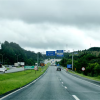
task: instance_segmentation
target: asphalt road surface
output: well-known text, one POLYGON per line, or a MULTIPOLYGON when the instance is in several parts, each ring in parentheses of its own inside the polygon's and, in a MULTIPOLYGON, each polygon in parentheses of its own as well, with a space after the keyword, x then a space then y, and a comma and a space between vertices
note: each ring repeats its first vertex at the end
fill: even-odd
POLYGON ((10 73, 14 72, 23 71, 25 69, 23 67, 19 68, 13 67, 9 70, 5 71, 5 73, 10 73))
POLYGON ((77 78, 65 72, 64 70, 60 71, 56 71, 56 67, 54 66, 50 66, 47 71, 46 74, 34 83, 21 90, 16 92, 17 93, 12 93, 12 95, 5 97, 7 98, 1 99, 4 100, 100 100, 100 86, 93 83, 91 83, 87 81, 83 80, 79 78, 77 78))

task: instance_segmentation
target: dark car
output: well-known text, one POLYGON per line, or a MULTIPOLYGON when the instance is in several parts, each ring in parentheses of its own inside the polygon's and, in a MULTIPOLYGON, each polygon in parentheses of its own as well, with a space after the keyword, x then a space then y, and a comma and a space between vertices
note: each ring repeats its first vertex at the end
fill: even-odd
POLYGON ((59 67, 57 67, 57 71, 61 71, 61 68, 59 67))

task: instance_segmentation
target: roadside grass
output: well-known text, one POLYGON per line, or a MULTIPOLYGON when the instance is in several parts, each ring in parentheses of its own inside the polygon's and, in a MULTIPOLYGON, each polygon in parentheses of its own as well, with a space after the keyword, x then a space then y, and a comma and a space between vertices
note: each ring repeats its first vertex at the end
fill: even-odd
MULTIPOLYGON (((78 73, 74 71, 70 70, 67 71, 71 73, 72 73, 85 78, 96 81, 100 81, 100 76, 95 77, 87 76, 86 76, 82 73, 78 73)), ((64 69, 66 69, 65 66, 64 69)))
POLYGON ((4 67, 8 69, 7 70, 11 69, 7 67, 4 67))
POLYGON ((0 95, 1 95, 12 90, 19 88, 31 82, 37 78, 45 72, 49 65, 49 64, 45 66, 40 70, 36 71, 36 73, 35 75, 35 70, 27 70, 20 72, 12 73, 0 74, 0 95))
POLYGON ((21 66, 17 66, 16 68, 23 68, 21 66))

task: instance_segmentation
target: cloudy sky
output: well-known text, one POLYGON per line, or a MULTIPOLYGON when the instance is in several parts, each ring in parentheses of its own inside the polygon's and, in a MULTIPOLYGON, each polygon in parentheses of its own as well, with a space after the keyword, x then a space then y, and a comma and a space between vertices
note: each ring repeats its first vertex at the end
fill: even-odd
POLYGON ((73 49, 76 50, 80 50, 87 49, 91 47, 100 47, 100 0, 0 0, 0 41, 3 43, 5 41, 18 43, 21 47, 27 50, 29 50, 37 52, 44 52, 48 50, 64 50, 68 50, 72 51, 73 49))

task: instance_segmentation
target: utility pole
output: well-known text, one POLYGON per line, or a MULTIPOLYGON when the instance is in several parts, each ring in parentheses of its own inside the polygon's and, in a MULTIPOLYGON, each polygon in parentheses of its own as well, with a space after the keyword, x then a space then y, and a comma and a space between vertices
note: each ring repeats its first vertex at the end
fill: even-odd
POLYGON ((72 71, 73 69, 73 51, 72 53, 72 71))
POLYGON ((38 51, 37 53, 37 68, 38 66, 38 51))
POLYGON ((64 65, 65 63, 65 54, 64 54, 66 50, 65 49, 63 53, 64 59, 64 65))
POLYGON ((18 56, 20 56, 20 53, 19 55, 15 54, 17 57, 17 64, 18 62, 18 56))

